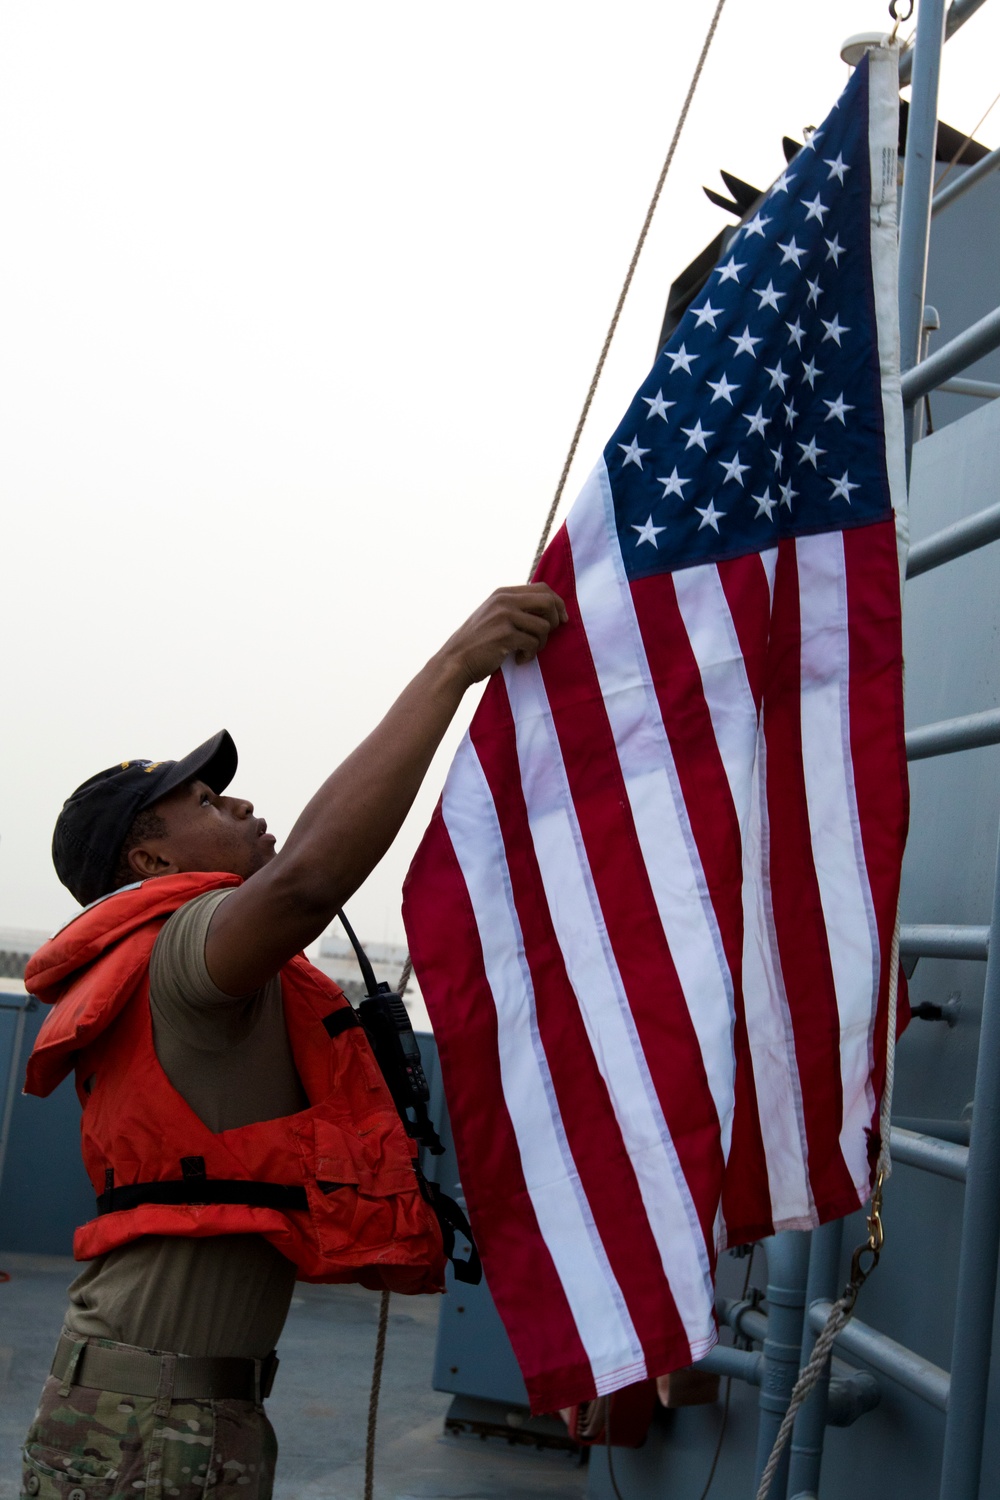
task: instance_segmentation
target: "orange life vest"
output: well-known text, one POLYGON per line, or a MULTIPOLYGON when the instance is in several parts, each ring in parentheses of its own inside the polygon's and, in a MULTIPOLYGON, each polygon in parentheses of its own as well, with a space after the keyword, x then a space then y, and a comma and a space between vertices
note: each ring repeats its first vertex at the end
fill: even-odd
POLYGON ((148 1234, 194 1236, 259 1233, 297 1266, 300 1280, 358 1283, 410 1293, 443 1290, 442 1233, 416 1170, 416 1147, 406 1133, 356 1014, 338 987, 299 955, 281 969, 283 1003, 292 1054, 310 1106, 297 1114, 212 1133, 171 1085, 155 1053, 149 999, 149 962, 154 942, 170 913, 204 891, 241 883, 232 875, 188 873, 154 879, 112 894, 88 908, 32 956, 24 978, 28 990, 51 1006, 28 1062, 25 1092, 46 1096, 74 1069, 81 1103, 83 1160, 98 1198, 98 1216, 75 1231, 75 1258, 88 1260, 148 1234))

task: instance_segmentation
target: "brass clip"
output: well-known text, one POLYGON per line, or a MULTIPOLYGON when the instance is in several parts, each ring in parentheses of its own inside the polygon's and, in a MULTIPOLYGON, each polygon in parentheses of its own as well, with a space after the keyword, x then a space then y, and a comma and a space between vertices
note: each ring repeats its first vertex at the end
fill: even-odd
POLYGON ((880 1170, 877 1176, 875 1187, 872 1194, 870 1211, 867 1220, 868 1237, 865 1243, 857 1247, 852 1257, 850 1286, 857 1292, 877 1265, 884 1245, 884 1230, 881 1216, 884 1182, 884 1172, 880 1170), (864 1265, 865 1256, 871 1256, 870 1264, 864 1265))

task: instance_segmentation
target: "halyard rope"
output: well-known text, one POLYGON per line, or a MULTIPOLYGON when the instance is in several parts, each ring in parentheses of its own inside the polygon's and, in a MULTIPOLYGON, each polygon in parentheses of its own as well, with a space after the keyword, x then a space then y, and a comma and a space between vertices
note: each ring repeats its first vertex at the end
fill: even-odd
MULTIPOLYGON (((621 314, 643 248, 726 1, 718 0, 663 164, 618 298, 572 439, 529 573, 529 580, 534 574, 548 540, 552 526, 621 314)), ((364 1500, 373 1500, 375 1433, 390 1293, 383 1291, 380 1307, 379 1326, 369 1407, 364 1500)), ((412 972, 412 957, 408 953, 401 972, 397 991, 401 997, 406 991, 412 972)))
POLYGON ((379 1395, 386 1342, 388 1313, 391 1293, 387 1290, 381 1292, 377 1335, 368 1415, 365 1466, 364 1500, 373 1500, 375 1442, 379 1395))
POLYGON ((726 1, 718 0, 684 102, 639 235, 572 439, 529 573, 529 581, 533 577, 546 545, 565 486, 621 314, 670 167, 726 1))

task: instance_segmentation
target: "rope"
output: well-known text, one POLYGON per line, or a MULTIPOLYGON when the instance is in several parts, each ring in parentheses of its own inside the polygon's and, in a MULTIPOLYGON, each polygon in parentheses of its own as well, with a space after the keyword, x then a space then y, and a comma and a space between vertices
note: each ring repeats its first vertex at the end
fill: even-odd
POLYGON ((373 1500, 374 1473, 375 1440, 379 1398, 387 1331, 388 1313, 391 1293, 385 1289, 381 1294, 371 1390, 369 1403, 365 1463, 364 1500, 373 1500))
MULTIPOLYGON (((718 0, 676 126, 639 235, 576 427, 544 525, 528 577, 530 582, 546 547, 552 526, 579 443, 635 271, 670 167, 726 1, 718 0)), ((398 992, 402 997, 412 973, 411 956, 407 955, 400 978, 398 992)))
POLYGON ((606 1402, 605 1423, 605 1443, 609 1477, 615 1500, 623 1500, 614 1472, 613 1455, 611 1436, 611 1419, 612 1397, 603 1398, 606 1402))
POLYGON ((620 317, 670 167, 726 0, 718 0, 684 102, 639 235, 576 427, 544 525, 529 575, 529 581, 533 577, 546 545, 565 486, 620 317))
POLYGON ((965 136, 957 151, 941 175, 934 184, 935 192, 939 191, 942 184, 959 161, 968 146, 973 140, 976 134, 1000 100, 1000 92, 996 97, 969 134, 965 136))
POLYGON ((412 960, 411 956, 407 954, 400 977, 397 992, 401 998, 404 995, 409 983, 413 970, 412 960))
POLYGON ((755 1500, 766 1500, 784 1449, 791 1434, 798 1411, 817 1383, 829 1358, 833 1344, 852 1314, 857 1291, 850 1287, 846 1293, 834 1304, 827 1322, 817 1339, 811 1359, 800 1373, 795 1385, 789 1405, 778 1432, 770 1455, 763 1471, 755 1500))

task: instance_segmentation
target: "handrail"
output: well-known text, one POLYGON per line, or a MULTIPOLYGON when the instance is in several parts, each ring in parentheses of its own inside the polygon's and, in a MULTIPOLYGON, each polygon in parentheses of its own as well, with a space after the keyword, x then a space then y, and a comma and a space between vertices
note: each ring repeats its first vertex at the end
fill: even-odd
MULTIPOLYGON (((946 41, 984 4, 986 0, 954 0, 947 13, 945 24, 945 37, 946 41)), ((904 86, 910 82, 913 64, 913 54, 912 49, 903 54, 900 61, 900 86, 904 86)))
POLYGON ((932 957, 986 960, 989 952, 990 930, 988 926, 945 924, 903 924, 900 929, 900 956, 905 957, 932 957))
POLYGON ((964 1182, 966 1178, 969 1147, 938 1139, 931 1136, 894 1126, 891 1130, 891 1152, 893 1162, 910 1165, 942 1177, 964 1182))
POLYGON ((1000 743, 1000 707, 986 711, 929 724, 907 732, 905 736, 906 755, 909 761, 1000 743))
POLYGON ((1000 395, 1000 383, 973 379, 965 377, 953 377, 943 382, 938 388, 939 391, 987 400, 997 399, 1000 395))
POLYGON ((911 406, 921 397, 936 389, 946 380, 962 371, 986 354, 1000 346, 1000 308, 996 308, 939 349, 932 355, 904 373, 901 384, 904 403, 911 406))
POLYGON ((946 527, 910 548, 905 576, 910 579, 1000 538, 1000 503, 946 527))
MULTIPOLYGON (((942 1411, 947 1410, 951 1380, 948 1372, 854 1317, 837 1336, 834 1346, 842 1352, 862 1359, 878 1371, 942 1411)), ((819 1332, 824 1326, 833 1305, 828 1301, 816 1301, 809 1307, 807 1315, 811 1326, 819 1332)))
POLYGON ((967 169, 958 177, 933 196, 931 204, 931 213, 932 217, 962 196, 984 178, 1000 167, 1000 146, 967 169))

